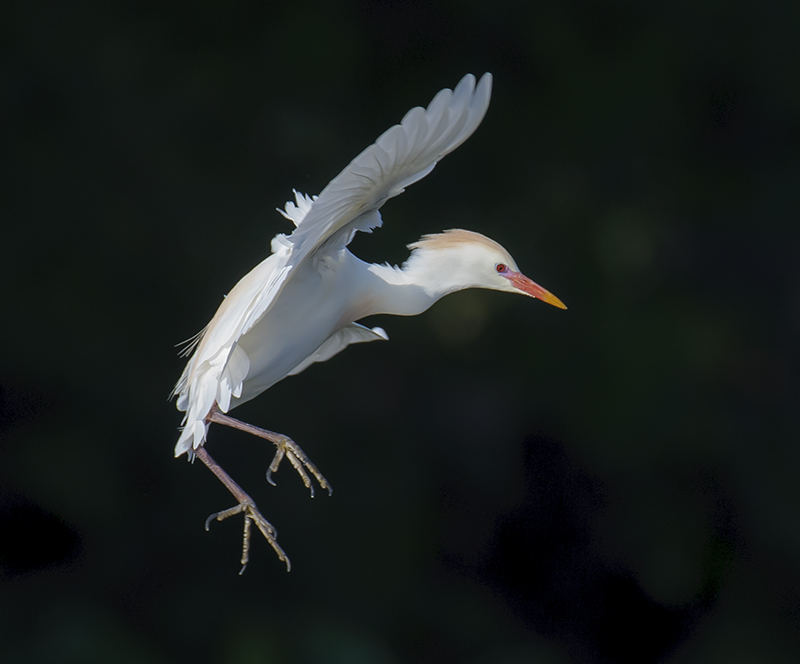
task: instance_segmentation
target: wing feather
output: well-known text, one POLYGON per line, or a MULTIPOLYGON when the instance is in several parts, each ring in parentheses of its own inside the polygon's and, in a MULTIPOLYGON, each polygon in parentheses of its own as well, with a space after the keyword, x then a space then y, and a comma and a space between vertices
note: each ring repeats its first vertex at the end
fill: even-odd
POLYGON ((402 121, 385 132, 328 184, 313 202, 294 232, 286 239, 290 246, 290 252, 285 261, 286 272, 278 282, 265 289, 254 305, 241 334, 245 333, 266 313, 285 285, 291 272, 323 246, 345 247, 357 230, 369 232, 382 224, 379 209, 385 201, 403 192, 405 188, 429 174, 440 160, 459 146, 472 134, 484 117, 490 100, 492 76, 486 72, 476 86, 475 77, 468 73, 453 90, 445 89, 436 94, 426 110, 418 106, 406 113, 402 121))
POLYGON ((357 323, 353 323, 344 327, 322 344, 318 349, 291 371, 287 375, 297 375, 313 364, 326 361, 342 351, 349 345, 379 340, 388 340, 388 336, 383 328, 375 327, 370 329, 357 323))

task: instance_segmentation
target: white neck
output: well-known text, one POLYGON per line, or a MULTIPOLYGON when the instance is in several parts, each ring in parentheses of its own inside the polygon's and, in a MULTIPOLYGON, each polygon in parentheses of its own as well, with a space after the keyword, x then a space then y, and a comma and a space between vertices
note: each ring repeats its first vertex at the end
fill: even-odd
POLYGON ((403 315, 407 316, 421 314, 445 294, 427 291, 423 284, 417 283, 405 269, 387 265, 369 265, 369 291, 367 308, 368 312, 363 315, 382 314, 403 315))
POLYGON ((385 265, 363 264, 369 274, 366 281, 369 294, 368 298, 369 302, 367 315, 377 314, 408 315, 416 315, 425 311, 443 296, 456 291, 475 286, 466 270, 460 269, 459 265, 453 265, 450 270, 442 271, 441 258, 422 253, 411 260, 401 268, 385 265), (443 280, 443 274, 450 275, 443 280))

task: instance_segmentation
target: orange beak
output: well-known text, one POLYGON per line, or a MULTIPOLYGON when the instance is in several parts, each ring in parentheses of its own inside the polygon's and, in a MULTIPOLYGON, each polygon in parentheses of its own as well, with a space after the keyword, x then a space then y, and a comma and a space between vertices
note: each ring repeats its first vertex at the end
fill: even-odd
POLYGON ((561 309, 568 309, 561 300, 551 293, 534 282, 524 275, 518 272, 511 272, 508 277, 513 286, 522 292, 530 296, 561 309))

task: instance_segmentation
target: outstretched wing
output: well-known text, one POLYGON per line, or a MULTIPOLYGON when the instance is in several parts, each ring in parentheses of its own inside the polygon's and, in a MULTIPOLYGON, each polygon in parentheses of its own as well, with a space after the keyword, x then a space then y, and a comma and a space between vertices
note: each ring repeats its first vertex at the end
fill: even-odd
POLYGON ((295 260, 300 260, 334 238, 342 238, 342 245, 347 244, 356 230, 372 229, 376 217, 363 219, 379 209, 385 201, 403 192, 405 187, 421 179, 433 170, 437 162, 464 142, 480 124, 488 107, 491 88, 491 75, 486 73, 476 88, 474 75, 466 75, 452 91, 446 88, 437 94, 426 109, 416 107, 407 113, 400 124, 389 129, 357 157, 325 187, 290 238, 294 246, 295 260))
POLYGON ((492 76, 486 72, 477 84, 473 75, 467 74, 453 90, 443 88, 425 109, 418 107, 411 109, 399 124, 390 128, 358 156, 313 199, 296 194, 297 204, 287 203, 285 215, 298 227, 285 239, 289 245, 281 281, 265 291, 251 309, 242 333, 248 331, 269 309, 291 276, 292 271, 324 246, 329 248, 346 246, 358 230, 369 232, 382 224, 379 209, 385 201, 403 192, 405 188, 429 174, 440 160, 459 146, 474 132, 484 117, 490 100, 492 76))

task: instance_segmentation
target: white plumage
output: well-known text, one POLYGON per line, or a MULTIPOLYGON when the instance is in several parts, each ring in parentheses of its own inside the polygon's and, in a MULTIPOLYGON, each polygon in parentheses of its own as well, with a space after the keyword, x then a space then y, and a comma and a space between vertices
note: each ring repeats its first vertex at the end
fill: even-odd
MULTIPOLYGON (((297 192, 281 213, 297 227, 289 236, 277 235, 272 241, 272 254, 239 281, 223 301, 213 318, 194 342, 194 351, 174 391, 178 409, 186 412, 174 455, 196 454, 221 478, 207 453, 200 454, 211 421, 228 424, 239 421, 219 415, 255 397, 286 376, 299 373, 314 363, 328 360, 350 344, 389 339, 382 328, 365 328, 354 321, 378 313, 412 315, 422 312, 442 296, 460 289, 476 287, 527 294, 564 308, 558 299, 519 273, 511 255, 497 243, 474 232, 455 230, 425 237, 411 246, 412 254, 402 268, 364 263, 346 249, 356 230, 369 232, 382 224, 379 208, 389 199, 432 171, 437 162, 467 139, 482 121, 489 103, 492 77, 486 73, 477 85, 472 75, 465 76, 454 90, 440 90, 426 109, 416 107, 357 157, 314 198, 297 192)), ((229 486, 239 499, 246 518, 245 561, 250 519, 254 520, 283 558, 281 550, 252 513, 257 511, 229 486)), ((275 440, 279 448, 272 470, 285 453, 294 463, 303 452, 275 440)), ((321 478, 314 467, 302 459, 299 463, 321 478)))

